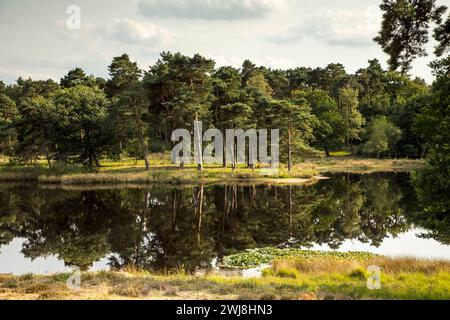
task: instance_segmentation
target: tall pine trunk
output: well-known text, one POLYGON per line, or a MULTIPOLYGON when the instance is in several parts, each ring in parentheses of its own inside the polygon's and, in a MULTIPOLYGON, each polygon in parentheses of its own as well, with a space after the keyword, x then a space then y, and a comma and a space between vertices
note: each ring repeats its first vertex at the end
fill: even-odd
MULTIPOLYGON (((199 163, 197 163, 197 169, 198 171, 202 171, 203 169, 203 157, 202 150, 203 152, 202 139, 202 132, 196 132, 195 127, 194 130, 194 135, 195 133, 194 142, 194 148, 196 148, 195 143, 195 141, 198 141, 200 143, 199 150, 197 150, 199 159, 196 158, 196 161, 197 159, 199 163)), ((196 113, 195 118, 196 123, 198 121, 198 117, 196 113)))
POLYGON ((223 166, 221 167, 225 168, 227 167, 226 158, 226 143, 224 143, 223 146, 223 166))
POLYGON ((292 143, 291 138, 292 140, 291 133, 291 126, 289 123, 288 132, 288 171, 291 172, 292 168, 292 143))
POLYGON ((150 165, 148 151, 148 144, 146 139, 145 138, 144 128, 143 123, 142 116, 140 112, 138 112, 137 118, 137 122, 139 134, 139 140, 143 154, 145 165, 146 171, 150 171, 150 165))

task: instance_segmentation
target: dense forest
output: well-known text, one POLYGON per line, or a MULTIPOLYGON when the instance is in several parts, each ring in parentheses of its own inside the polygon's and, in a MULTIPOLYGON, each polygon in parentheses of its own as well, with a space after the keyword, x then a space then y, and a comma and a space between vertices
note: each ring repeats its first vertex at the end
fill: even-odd
POLYGON ((172 149, 170 135, 176 128, 191 128, 196 117, 204 122, 204 126, 218 128, 222 130, 234 128, 280 128, 282 143, 289 140, 296 156, 330 155, 330 150, 338 150, 346 146, 361 154, 378 157, 423 157, 429 150, 429 144, 424 138, 429 127, 424 113, 431 105, 439 86, 430 87, 423 81, 395 71, 384 71, 377 60, 370 60, 368 66, 351 75, 347 73, 343 65, 334 62, 323 68, 299 68, 288 70, 276 70, 260 67, 247 60, 240 69, 229 67, 214 68, 215 62, 198 55, 191 57, 165 52, 156 64, 143 73, 126 54, 114 58, 109 68, 110 79, 88 77, 80 67, 72 70, 58 83, 52 80, 40 81, 19 78, 16 84, 6 86, 2 84, 0 100, 1 153, 27 162, 39 159, 76 162, 95 166, 100 158, 143 157, 147 144, 150 152, 160 152, 172 149))

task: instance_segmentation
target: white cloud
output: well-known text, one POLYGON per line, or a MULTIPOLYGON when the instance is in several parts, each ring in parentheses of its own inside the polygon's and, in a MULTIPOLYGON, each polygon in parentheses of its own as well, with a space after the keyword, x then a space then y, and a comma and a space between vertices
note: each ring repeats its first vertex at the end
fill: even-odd
POLYGON ((176 17, 200 19, 211 20, 234 20, 256 18, 264 17, 270 13, 281 8, 289 0, 141 0, 138 7, 140 12, 146 16, 171 17, 176 17))
POLYGON ((331 45, 354 46, 360 47, 363 46, 369 46, 374 43, 372 39, 376 36, 381 24, 381 13, 377 7, 372 6, 364 10, 356 10, 352 11, 346 10, 328 10, 324 12, 320 12, 299 25, 275 36, 270 39, 278 43, 284 43, 293 42, 306 37, 331 45))
POLYGON ((123 42, 138 43, 146 43, 153 41, 164 43, 168 43, 174 38, 175 34, 164 28, 149 22, 141 22, 130 19, 115 19, 109 21, 105 29, 106 36, 123 42))

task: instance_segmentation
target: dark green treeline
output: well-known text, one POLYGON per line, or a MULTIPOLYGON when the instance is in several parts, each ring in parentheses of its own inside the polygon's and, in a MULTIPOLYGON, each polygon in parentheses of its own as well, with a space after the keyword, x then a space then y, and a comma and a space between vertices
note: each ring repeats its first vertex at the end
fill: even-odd
POLYGON ((31 162, 39 158, 55 161, 73 162, 91 166, 96 166, 101 158, 119 159, 125 157, 148 158, 148 153, 166 151, 172 148, 170 138, 173 130, 179 128, 191 129, 195 118, 202 120, 205 126, 222 129, 241 128, 281 128, 282 157, 285 161, 290 146, 296 157, 315 156, 355 145, 358 152, 373 156, 399 156, 422 157, 427 151, 428 146, 415 122, 416 117, 429 103, 430 88, 421 79, 412 79, 401 73, 383 70, 377 60, 369 60, 369 66, 349 75, 343 65, 333 63, 324 68, 299 68, 287 70, 277 70, 257 66, 246 60, 240 70, 230 67, 215 68, 215 62, 198 55, 191 57, 165 52, 157 63, 144 72, 125 54, 114 59, 109 67, 110 79, 104 79, 88 76, 79 68, 72 70, 58 83, 52 80, 36 81, 21 78, 13 85, 0 84, 0 153, 14 157, 20 162, 31 162))

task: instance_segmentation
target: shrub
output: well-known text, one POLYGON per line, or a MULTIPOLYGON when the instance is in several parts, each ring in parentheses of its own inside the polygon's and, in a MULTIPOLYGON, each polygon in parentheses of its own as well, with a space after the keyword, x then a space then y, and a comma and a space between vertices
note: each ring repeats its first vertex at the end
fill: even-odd
POLYGON ((354 278, 361 280, 365 280, 367 278, 367 274, 366 270, 365 270, 361 268, 356 268, 358 269, 355 269, 349 273, 349 277, 354 278))

